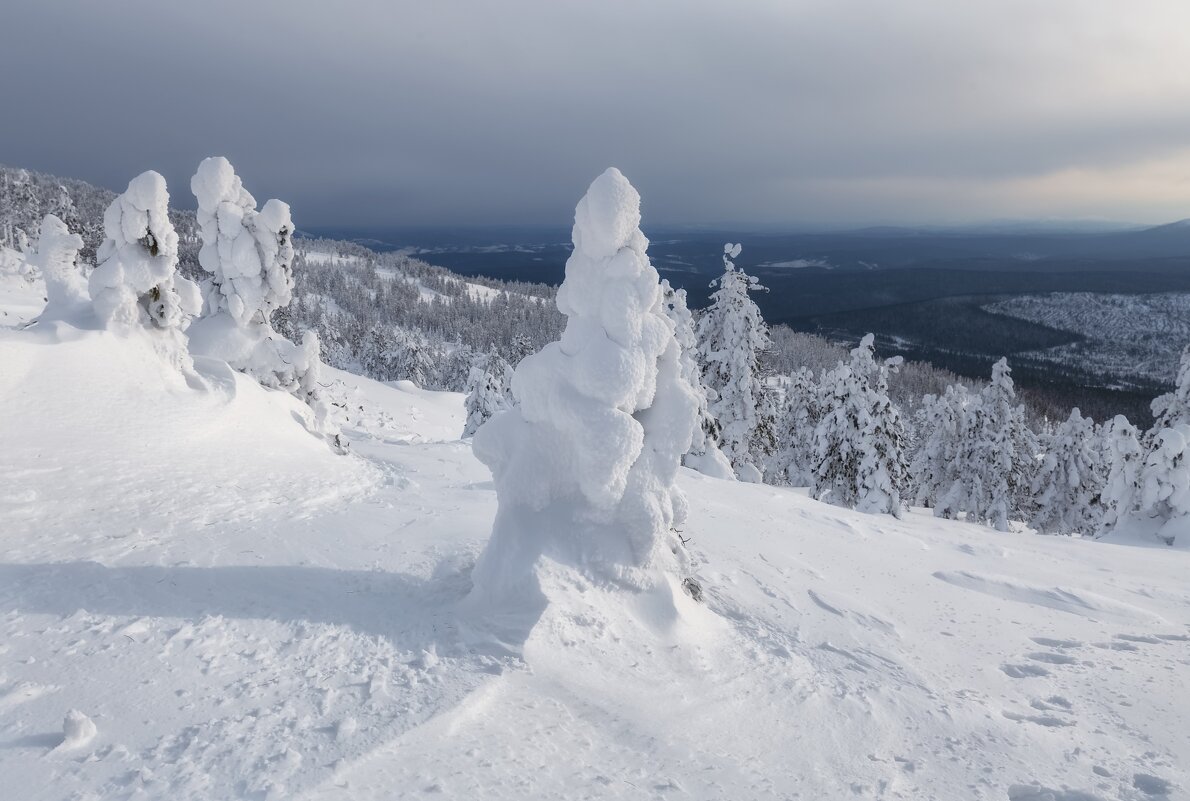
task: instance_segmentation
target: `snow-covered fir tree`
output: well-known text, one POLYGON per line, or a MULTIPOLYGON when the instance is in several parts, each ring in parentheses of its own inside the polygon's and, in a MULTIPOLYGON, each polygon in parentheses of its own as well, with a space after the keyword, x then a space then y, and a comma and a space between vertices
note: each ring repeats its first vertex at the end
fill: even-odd
POLYGON ((1183 349, 1180 359, 1175 382, 1175 389, 1154 399, 1151 405, 1154 421, 1154 425, 1145 436, 1145 445, 1149 448, 1157 448, 1156 439, 1160 432, 1179 423, 1190 423, 1190 344, 1183 349))
POLYGON ((710 304, 698 318, 699 355, 704 383, 715 394, 708 409, 719 425, 719 446, 741 480, 759 482, 762 477, 761 469, 771 454, 774 437, 774 421, 766 412, 771 411, 771 400, 766 398, 759 356, 769 347, 770 341, 767 328, 759 309, 749 296, 750 292, 763 290, 757 279, 736 268, 733 260, 741 251, 741 245, 728 243, 723 254, 724 274, 711 284, 718 287, 712 294, 710 304))
POLYGON ((826 374, 822 382, 820 403, 823 411, 816 430, 813 472, 815 498, 870 513, 888 513, 899 517, 903 510, 902 498, 907 486, 906 446, 904 425, 899 411, 888 397, 887 370, 900 364, 900 356, 879 364, 874 357, 874 338, 870 333, 852 350, 850 360, 826 374))
POLYGON ((942 396, 926 395, 917 415, 916 426, 919 436, 909 470, 915 504, 933 508, 935 516, 954 519, 961 509, 957 501, 956 487, 961 487, 961 474, 964 458, 969 451, 970 424, 974 416, 970 411, 973 400, 964 385, 950 385, 942 396))
POLYGON ((572 250, 556 302, 568 321, 561 340, 524 359, 514 371, 513 386, 518 405, 491 418, 474 436, 474 454, 493 471, 499 507, 491 539, 473 572, 475 595, 483 602, 516 596, 536 603, 540 595, 532 578, 541 556, 581 569, 595 578, 638 586, 653 584, 658 572, 682 571, 687 557, 676 530, 686 516, 686 501, 673 482, 698 422, 698 401, 680 374, 680 352, 672 323, 664 313, 658 274, 646 257, 647 240, 640 230, 639 195, 619 171, 611 168, 596 179, 576 208, 572 250))
POLYGON ((717 446, 720 430, 718 422, 711 413, 709 407, 715 393, 704 385, 698 357, 698 343, 693 316, 687 305, 685 290, 673 288, 666 279, 661 279, 663 310, 674 325, 676 340, 681 348, 680 359, 680 372, 698 401, 699 426, 695 429, 689 449, 683 457, 683 464, 704 474, 723 479, 735 479, 731 464, 717 446))
POLYGON ((1024 408, 1016 402, 1015 390, 1007 360, 1002 358, 993 367, 991 382, 980 392, 980 403, 975 409, 977 415, 975 433, 978 438, 964 465, 965 480, 970 488, 965 509, 968 520, 974 519, 1006 532, 1010 517, 1021 517, 1031 512, 1032 480, 1037 464, 1038 442, 1026 422, 1024 408))
POLYGON ((1176 423, 1157 431, 1153 439, 1153 446, 1146 455, 1138 480, 1137 511, 1131 523, 1150 532, 1160 541, 1170 545, 1183 543, 1190 538, 1190 445, 1190 424, 1176 423))
POLYGON ((221 156, 202 160, 190 185, 198 202, 197 218, 201 234, 200 265, 211 275, 206 299, 208 315, 223 312, 241 325, 268 323, 272 312, 290 303, 293 285, 292 263, 294 255, 292 240, 293 225, 288 204, 270 199, 258 213, 255 199, 244 187, 229 161, 221 156))
POLYGON ((67 320, 76 318, 91 304, 87 281, 77 264, 78 254, 83 245, 81 236, 71 232, 65 222, 52 214, 47 214, 40 225, 36 251, 26 255, 31 266, 44 278, 47 304, 39 319, 42 323, 54 320, 67 320))
POLYGON ((1101 523, 1103 511, 1101 501, 1104 482, 1100 445, 1093 421, 1082 416, 1076 407, 1068 419, 1058 426, 1047 440, 1044 454, 1032 482, 1032 505, 1035 511, 1029 523, 1040 533, 1089 536, 1097 531, 1101 523))
POLYGON ((1102 530, 1110 531, 1134 509, 1137 499, 1140 472, 1144 462, 1145 453, 1141 444, 1138 430, 1123 415, 1118 415, 1105 425, 1101 433, 1102 457, 1106 469, 1105 484, 1101 496, 1103 511, 1102 530))
POLYGON ((161 329, 182 330, 201 309, 201 297, 196 284, 177 273, 178 255, 178 238, 169 218, 168 204, 169 200, 165 179, 156 172, 148 171, 133 179, 125 191, 110 204, 104 216, 105 240, 98 250, 98 264, 89 277, 89 289, 96 315, 100 322, 110 327, 146 326, 161 329))
POLYGON ((808 368, 802 367, 792 373, 784 384, 784 389, 776 419, 776 438, 777 446, 766 471, 766 479, 772 483, 801 487, 814 485, 815 432, 823 413, 819 386, 808 368))
POLYGON ((473 364, 468 381, 465 405, 466 419, 462 437, 472 436, 494 414, 512 407, 511 390, 512 367, 499 354, 495 348, 490 348, 487 354, 479 356, 473 364))
POLYGON ((288 305, 292 296, 293 226, 288 205, 272 199, 258 213, 253 196, 246 191, 230 163, 220 156, 203 159, 190 183, 198 204, 197 216, 202 244, 199 254, 200 265, 210 275, 202 317, 190 330, 192 352, 220 359, 269 388, 285 391, 306 402, 314 413, 310 428, 342 449, 338 429, 331 419, 331 402, 321 384, 321 343, 315 331, 304 331, 298 345, 273 328, 271 313, 288 305))

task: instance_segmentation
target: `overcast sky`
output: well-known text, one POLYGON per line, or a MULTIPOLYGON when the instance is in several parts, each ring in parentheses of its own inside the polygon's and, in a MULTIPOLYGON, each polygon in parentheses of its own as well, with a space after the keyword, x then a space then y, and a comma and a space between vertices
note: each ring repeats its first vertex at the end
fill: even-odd
POLYGON ((0 52, 0 162, 83 178, 118 190, 145 168, 164 173, 178 205, 193 205, 187 182, 200 158, 218 153, 231 159, 258 201, 274 195, 290 202, 299 227, 565 223, 590 180, 607 166, 619 166, 642 193, 646 224, 788 225, 952 222, 1045 217, 1162 222, 1190 216, 1190 2, 1183 0, 743 0, 732 2, 450 0, 299 3, 268 0, 136 2, 120 0, 12 0, 5 4, 0 52))

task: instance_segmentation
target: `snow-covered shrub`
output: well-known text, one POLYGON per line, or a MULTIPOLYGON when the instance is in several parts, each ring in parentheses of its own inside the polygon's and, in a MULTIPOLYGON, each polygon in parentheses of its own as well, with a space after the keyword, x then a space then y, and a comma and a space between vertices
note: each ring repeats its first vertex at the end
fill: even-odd
POLYGON ((816 429, 813 471, 815 498, 870 513, 888 513, 898 517, 903 513, 902 497, 907 483, 905 429, 899 412, 887 395, 887 370, 900 364, 900 356, 881 364, 874 359, 873 337, 870 333, 852 350, 850 360, 826 374, 822 381, 820 402, 822 415, 816 429))
POLYGON ((774 421, 764 413, 771 409, 771 403, 766 403, 759 358, 770 344, 767 328, 759 309, 749 296, 749 292, 763 290, 757 279, 736 268, 733 261, 741 251, 741 245, 728 243, 723 252, 724 274, 710 285, 718 287, 711 297, 711 303, 698 320, 699 359, 702 366, 704 384, 715 394, 708 409, 719 425, 719 446, 741 479, 757 482, 761 479, 760 467, 773 451, 774 421))
POLYGON ((493 347, 488 353, 477 358, 472 367, 468 381, 465 405, 466 419, 462 437, 471 436, 489 419, 496 413, 512 407, 511 388, 512 368, 493 347))
POLYGON ((766 469, 766 479, 773 483, 802 487, 814 484, 813 476, 815 444, 815 431, 823 413, 820 402, 820 390, 809 369, 803 367, 791 374, 786 382, 777 417, 776 434, 777 448, 766 469))
POLYGON ((685 499, 673 483, 697 422, 698 402, 680 372, 680 348, 664 310, 658 275, 646 256, 647 240, 640 230, 639 195, 619 171, 611 168, 596 179, 576 208, 573 243, 556 303, 568 322, 560 340, 525 358, 515 369, 512 388, 518 405, 491 418, 474 436, 474 453, 493 472, 499 505, 491 538, 473 573, 475 591, 484 598, 534 593, 529 577, 540 555, 577 567, 594 577, 643 587, 657 571, 678 571, 684 566, 685 553, 674 528, 686 517, 685 499))
POLYGON ((152 326, 161 329, 182 330, 201 309, 201 297, 197 286, 176 272, 178 260, 178 238, 168 216, 169 197, 164 178, 153 170, 133 178, 125 191, 110 204, 104 217, 105 240, 98 250, 98 265, 89 278, 89 290, 99 322, 109 327, 152 326))
POLYGON ((28 254, 27 259, 42 276, 45 283, 47 304, 39 319, 43 321, 76 319, 91 303, 86 279, 77 264, 78 253, 83 245, 82 237, 70 231, 65 223, 53 214, 48 214, 43 219, 40 226, 36 251, 28 254))
POLYGON ((1091 535, 1099 528, 1102 517, 1101 495, 1104 482, 1100 448, 1092 419, 1081 417, 1079 409, 1074 408, 1068 419, 1058 426, 1047 442, 1046 452, 1040 462, 1032 483, 1032 503, 1035 511, 1030 522, 1041 533, 1091 535))
POLYGON ((1139 478, 1145 455, 1139 440, 1138 430, 1123 415, 1118 415, 1104 427, 1102 433, 1102 456, 1106 470, 1105 484, 1101 497, 1103 512, 1102 529, 1107 532, 1113 528, 1134 509, 1139 485, 1139 478))
POLYGON ((685 290, 673 288, 666 279, 661 279, 661 286, 664 312, 674 325, 674 335, 681 349, 679 364, 682 377, 687 383, 698 402, 699 425, 695 428, 689 449, 683 457, 684 465, 710 476, 723 479, 733 480, 735 476, 730 464, 717 445, 720 429, 718 422, 711 413, 709 407, 710 401, 716 397, 715 393, 704 385, 698 357, 698 343, 693 316, 687 305, 685 290))

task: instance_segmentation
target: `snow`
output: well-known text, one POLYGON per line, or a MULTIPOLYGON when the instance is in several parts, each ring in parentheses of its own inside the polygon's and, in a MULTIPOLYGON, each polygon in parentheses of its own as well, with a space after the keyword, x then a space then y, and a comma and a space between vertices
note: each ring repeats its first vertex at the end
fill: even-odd
MULTIPOLYGON (((909 510, 901 520, 824 505, 799 490, 718 480, 684 469, 677 478, 690 506, 683 530, 706 601, 697 605, 669 579, 630 593, 545 559, 537 572, 545 609, 537 619, 492 615, 468 602, 472 567, 488 539, 497 505, 491 475, 461 440, 464 396, 384 384, 326 368, 351 405, 351 455, 338 456, 294 419, 303 404, 203 358, 195 361, 196 385, 159 358, 149 338, 104 331, 23 329, 10 315, 0 317, 0 666, 0 769, 6 797, 46 799, 282 799, 374 801, 407 798, 1025 799, 1175 801, 1190 792, 1190 703, 1185 680, 1190 662, 1190 551, 994 530, 909 510), (62 726, 68 710, 81 710, 97 729, 89 742, 61 750, 65 735, 89 729, 80 721, 62 726)), ((0 284, 0 311, 28 307, 22 284, 0 284)))

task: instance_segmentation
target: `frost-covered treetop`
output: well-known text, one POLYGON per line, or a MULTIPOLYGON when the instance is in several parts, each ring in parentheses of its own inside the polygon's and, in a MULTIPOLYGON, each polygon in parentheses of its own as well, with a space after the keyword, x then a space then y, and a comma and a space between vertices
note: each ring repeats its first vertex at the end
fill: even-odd
POLYGON ((213 292, 207 297, 212 311, 225 311, 241 324, 266 321, 273 310, 288 305, 292 296, 293 283, 291 265, 293 257, 292 236, 293 228, 289 205, 270 199, 258 213, 255 199, 244 187, 229 161, 222 157, 209 157, 201 163, 191 181, 191 188, 198 202, 197 217, 203 242, 199 256, 200 265, 212 274, 213 292))

